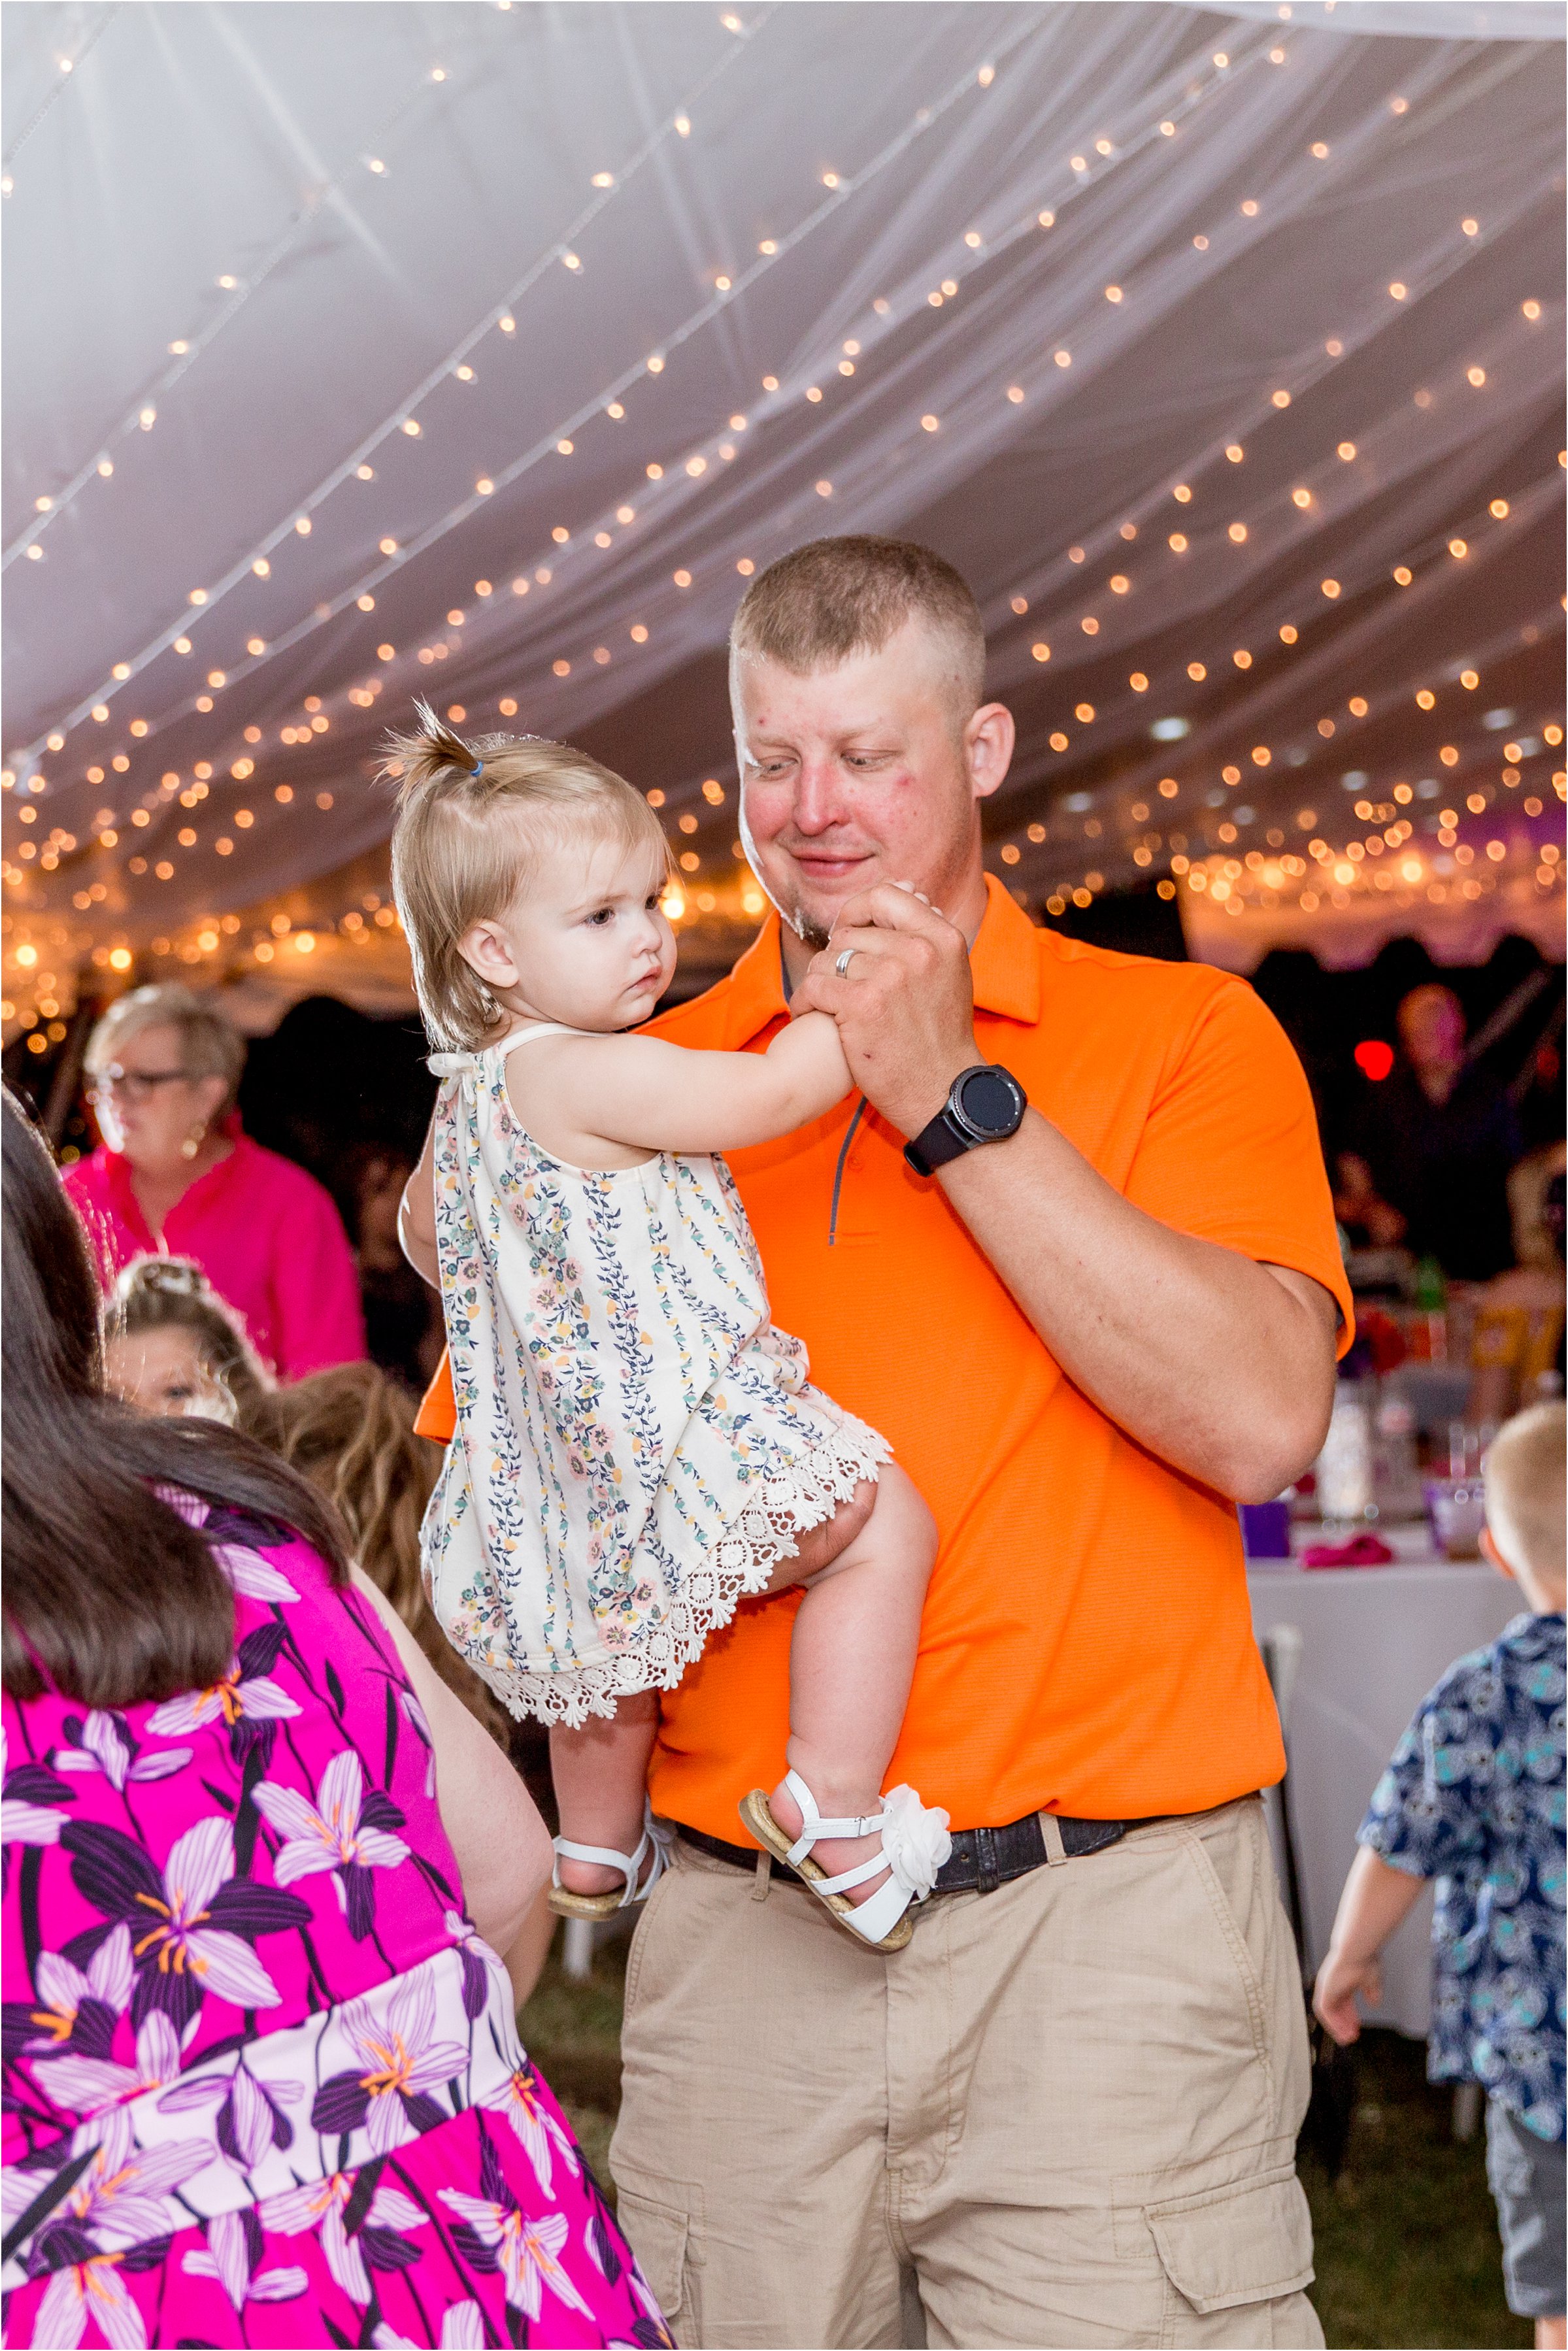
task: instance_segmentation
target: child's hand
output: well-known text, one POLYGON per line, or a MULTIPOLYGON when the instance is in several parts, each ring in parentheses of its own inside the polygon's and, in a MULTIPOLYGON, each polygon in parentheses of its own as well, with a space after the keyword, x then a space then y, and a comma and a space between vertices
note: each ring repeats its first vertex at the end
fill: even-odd
POLYGON ((1382 1996, 1381 1967, 1376 1957, 1356 1960, 1331 1948, 1317 1973, 1312 1994, 1313 2011, 1335 2043, 1343 2046, 1354 2043, 1360 2035, 1361 2021, 1356 2003, 1358 1994, 1375 2005, 1382 1996))

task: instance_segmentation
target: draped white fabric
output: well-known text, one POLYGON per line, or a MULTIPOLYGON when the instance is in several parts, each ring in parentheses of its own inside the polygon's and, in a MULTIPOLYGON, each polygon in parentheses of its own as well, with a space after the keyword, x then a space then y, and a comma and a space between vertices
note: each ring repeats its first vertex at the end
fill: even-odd
MULTIPOLYGON (((418 691, 487 726, 580 737, 697 823, 689 843, 721 912, 739 912, 722 644, 746 573, 822 531, 894 530, 935 543, 975 582, 991 634, 993 686, 1019 713, 1019 760, 988 817, 988 861, 1031 900, 1161 874, 1176 852, 1249 912, 1375 911, 1375 877, 1408 928, 1454 914, 1539 927, 1557 814, 1552 737, 1560 669, 1562 53, 1535 45, 1558 11, 1368 1, 1206 11, 1142 0, 1090 5, 34 5, 6 12, 6 996, 26 990, 19 946, 62 965, 298 890, 329 922, 329 877, 383 841, 391 820, 376 747, 418 691), (1347 863, 1361 804, 1412 838, 1347 863)), ((247 959, 248 926, 208 967, 247 959)))

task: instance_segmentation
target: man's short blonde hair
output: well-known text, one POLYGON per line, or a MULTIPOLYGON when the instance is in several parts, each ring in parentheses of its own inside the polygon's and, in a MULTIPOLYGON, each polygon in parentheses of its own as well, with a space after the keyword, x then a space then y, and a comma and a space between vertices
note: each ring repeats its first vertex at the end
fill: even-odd
POLYGON ((1563 1588, 1568 1541, 1568 1468, 1564 1459, 1568 1440, 1568 1408, 1561 1402, 1538 1405, 1521 1413, 1505 1424, 1488 1450, 1485 1462, 1486 1513, 1498 1549, 1511 1566, 1527 1568, 1535 1578, 1559 1591, 1563 1588))
POLYGON ((669 845, 652 807, 625 780, 573 747, 540 737, 494 735, 465 741, 421 702, 416 730, 389 738, 387 772, 398 778, 399 811, 392 842, 392 887, 411 953, 415 989, 428 1032, 438 1048, 474 1050, 497 1021, 497 1005, 460 951, 459 942, 475 925, 503 914, 546 852, 571 837, 612 841, 629 849, 646 845, 663 871, 670 865, 669 845))
POLYGON ((246 1042, 211 998, 183 985, 173 983, 141 987, 120 997, 94 1026, 83 1058, 88 1078, 97 1081, 118 1059, 131 1038, 147 1028, 167 1026, 178 1031, 181 1067, 190 1078, 223 1077, 226 1091, 218 1116, 233 1108, 246 1055, 246 1042))
POLYGON ((955 568, 932 550, 914 542, 865 535, 821 538, 783 556, 752 581, 735 616, 730 639, 732 657, 757 654, 800 674, 839 666, 854 653, 879 652, 911 618, 921 618, 949 642, 956 654, 966 722, 983 698, 987 643, 974 592, 955 568))

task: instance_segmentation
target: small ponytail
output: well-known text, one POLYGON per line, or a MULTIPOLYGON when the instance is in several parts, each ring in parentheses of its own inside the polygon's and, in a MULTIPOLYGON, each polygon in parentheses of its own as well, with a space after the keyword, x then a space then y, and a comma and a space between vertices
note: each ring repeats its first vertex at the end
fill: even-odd
POLYGON ((382 773, 397 779, 399 810, 447 773, 477 779, 483 769, 483 759, 447 723, 440 719, 427 701, 416 700, 417 730, 405 734, 392 733, 386 740, 387 758, 382 773))

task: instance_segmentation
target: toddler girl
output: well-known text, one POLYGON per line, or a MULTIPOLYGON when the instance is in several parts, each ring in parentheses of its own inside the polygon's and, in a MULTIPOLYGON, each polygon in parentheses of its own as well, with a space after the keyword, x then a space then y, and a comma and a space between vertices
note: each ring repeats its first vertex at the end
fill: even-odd
POLYGON ((424 1580, 450 1639, 513 1710, 548 1722, 562 1834, 557 1840, 556 1907, 597 1917, 648 1891, 664 1857, 643 1793, 659 1701, 746 1596, 805 1587, 792 1634, 789 1769, 769 1796, 755 1790, 740 1807, 748 1829, 862 1938, 900 1949, 947 1852, 946 1817, 904 1787, 881 1795, 908 1692, 936 1531, 925 1506, 879 1437, 809 1384, 805 1348, 772 1325, 756 1245, 720 1149, 769 1141, 826 1113, 850 1084, 834 1022, 812 1012, 757 1054, 693 1051, 629 1031, 653 1013, 675 964, 673 934, 660 907, 670 856, 658 819, 627 783, 570 747, 536 738, 485 737, 471 748, 420 705, 421 731, 392 744, 401 784, 392 875, 442 1092, 408 1208, 410 1252, 439 1266, 458 1423, 423 1529, 424 1580))

